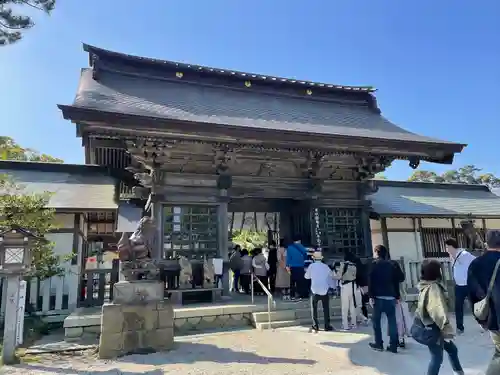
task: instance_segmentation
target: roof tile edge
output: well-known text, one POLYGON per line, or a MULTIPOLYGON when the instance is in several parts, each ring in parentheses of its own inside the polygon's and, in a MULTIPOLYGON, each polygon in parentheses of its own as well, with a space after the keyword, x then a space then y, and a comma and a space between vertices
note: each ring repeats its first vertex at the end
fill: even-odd
POLYGON ((234 70, 230 69, 216 68, 194 64, 185 63, 167 60, 137 56, 104 49, 83 43, 83 47, 84 51, 89 53, 89 65, 93 66, 95 57, 100 55, 105 56, 105 55, 119 58, 127 60, 158 65, 162 65, 194 70, 195 71, 200 71, 228 76, 228 77, 238 75, 244 78, 258 79, 264 81, 285 83, 301 87, 318 87, 347 92, 373 93, 378 90, 371 86, 362 86, 342 85, 281 77, 234 70))

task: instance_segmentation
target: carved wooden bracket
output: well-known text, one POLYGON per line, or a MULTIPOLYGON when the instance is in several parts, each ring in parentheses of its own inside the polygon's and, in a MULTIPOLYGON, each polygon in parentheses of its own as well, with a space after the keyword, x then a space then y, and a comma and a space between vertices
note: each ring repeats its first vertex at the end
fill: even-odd
POLYGON ((366 156, 357 158, 358 167, 353 171, 353 175, 354 179, 359 180, 369 179, 374 177, 378 173, 383 171, 390 166, 394 159, 384 156, 366 156))
POLYGON ((276 168, 275 164, 270 161, 265 161, 261 163, 257 172, 256 175, 260 177, 271 177, 276 168))
POLYGON ((162 184, 165 177, 165 172, 161 171, 158 167, 153 167, 148 171, 140 172, 134 174, 134 178, 139 181, 142 186, 149 187, 153 187, 162 184))
POLYGON ((315 178, 320 176, 323 168, 323 162, 325 154, 318 152, 309 151, 306 157, 304 162, 299 164, 295 163, 295 167, 300 176, 310 178, 315 178))
POLYGON ((146 168, 151 169, 167 161, 171 156, 171 151, 173 144, 165 142, 157 142, 141 140, 127 141, 127 149, 133 160, 135 159, 137 162, 145 166, 146 168))
POLYGON ((233 166, 236 159, 234 150, 231 146, 224 144, 215 144, 213 150, 213 166, 215 170, 216 174, 225 174, 229 173, 230 167, 233 166))

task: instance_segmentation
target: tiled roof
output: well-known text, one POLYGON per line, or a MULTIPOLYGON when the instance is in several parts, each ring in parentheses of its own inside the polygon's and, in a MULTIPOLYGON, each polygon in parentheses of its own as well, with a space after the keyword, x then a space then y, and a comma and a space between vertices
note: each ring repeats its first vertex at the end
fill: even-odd
POLYGON ((372 202, 373 211, 383 216, 427 216, 431 217, 440 216, 458 216, 463 217, 470 214, 480 217, 495 216, 500 218, 500 197, 494 194, 485 186, 480 186, 445 184, 421 183, 401 182, 381 181, 376 183, 379 187, 377 192, 368 197, 372 202))
MULTIPOLYGON (((48 206, 55 209, 80 210, 101 210, 116 209, 117 205, 115 201, 115 187, 116 181, 113 177, 97 173, 85 173, 57 171, 41 170, 34 170, 33 168, 21 169, 23 164, 30 164, 28 163, 21 163, 17 168, 9 168, 12 163, 3 165, 0 161, 0 174, 4 174, 8 175, 20 186, 28 193, 38 193, 49 192, 53 193, 48 206)), ((82 170, 87 166, 81 166, 82 170)), ((67 167, 62 164, 62 168, 67 167)))
POLYGON ((429 143, 435 145, 442 144, 455 145, 456 152, 460 152, 463 146, 415 134, 399 127, 366 106, 345 104, 285 96, 264 94, 250 90, 246 91, 225 88, 146 78, 105 71, 100 71, 98 81, 94 80, 91 69, 83 69, 75 101, 74 107, 113 113, 119 113, 171 120, 224 125, 258 129, 268 129, 347 137, 359 137, 429 143))

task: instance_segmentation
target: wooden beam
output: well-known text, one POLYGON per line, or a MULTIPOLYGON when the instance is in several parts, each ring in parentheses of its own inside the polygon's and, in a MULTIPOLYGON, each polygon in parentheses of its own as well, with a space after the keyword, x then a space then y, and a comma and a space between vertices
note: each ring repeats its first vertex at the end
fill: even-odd
POLYGON ((363 231, 365 247, 365 252, 364 256, 368 256, 371 254, 373 246, 372 242, 371 233, 370 221, 368 212, 364 209, 361 214, 361 219, 363 223, 363 231))
POLYGON ((382 216, 381 220, 381 224, 382 236, 383 244, 387 249, 390 253, 388 234, 386 218, 382 216))
POLYGON ((99 139, 93 137, 89 139, 89 144, 91 148, 102 148, 121 149, 126 149, 126 145, 125 144, 122 140, 114 139, 99 139))

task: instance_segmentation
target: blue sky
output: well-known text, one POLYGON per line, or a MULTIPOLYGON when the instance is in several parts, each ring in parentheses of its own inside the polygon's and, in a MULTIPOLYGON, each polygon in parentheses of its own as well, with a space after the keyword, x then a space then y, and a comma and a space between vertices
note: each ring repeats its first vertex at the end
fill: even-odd
MULTIPOLYGON (((0 106, 0 134, 12 136, 22 144, 59 157, 70 163, 83 163, 81 140, 76 138, 74 125, 63 119, 55 104, 69 104, 73 101, 80 69, 88 65, 87 55, 81 49, 82 42, 127 53, 260 73, 350 85, 371 85, 378 88, 377 99, 384 115, 406 129, 425 135, 469 144, 463 154, 457 157, 453 167, 472 163, 500 176, 499 152, 500 93, 500 0, 423 0, 419 1, 397 0, 160 0, 139 1, 107 0, 60 1, 52 17, 37 15, 36 25, 19 44, 0 49, 0 81, 4 90, 0 106)), ((391 179, 406 179, 411 172, 407 163, 398 162, 385 174, 391 179)), ((421 168, 442 171, 451 167, 425 164, 421 168)))

